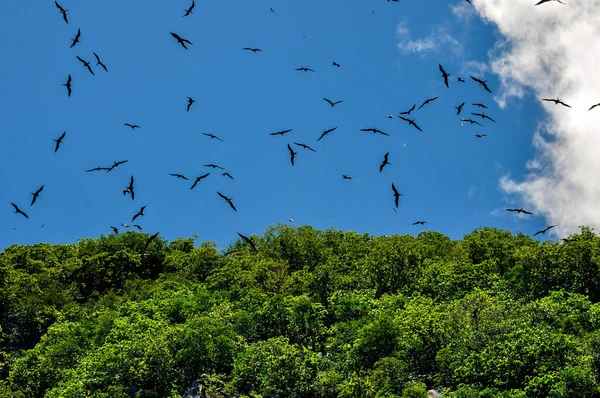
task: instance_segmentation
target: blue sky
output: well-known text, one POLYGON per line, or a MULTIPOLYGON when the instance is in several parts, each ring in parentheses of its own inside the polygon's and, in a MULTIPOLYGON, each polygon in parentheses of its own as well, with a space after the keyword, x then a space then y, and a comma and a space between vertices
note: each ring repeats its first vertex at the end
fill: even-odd
MULTIPOLYGON (((522 205, 499 188, 499 178, 508 174, 519 179, 533 154, 532 135, 544 115, 536 100, 527 96, 500 109, 489 94, 467 77, 474 62, 488 63, 488 52, 499 38, 492 24, 485 24, 477 18, 460 19, 450 10, 457 4, 444 1, 390 3, 383 1, 344 0, 291 2, 269 1, 235 2, 197 1, 193 15, 181 18, 190 1, 107 0, 100 2, 60 1, 68 11, 68 26, 53 3, 10 0, 0 2, 0 73, 2 141, 0 148, 0 246, 41 242, 66 243, 111 232, 110 226, 126 222, 145 204, 145 216, 137 220, 146 232, 158 232, 168 240, 198 234, 199 241, 216 240, 221 248, 241 234, 262 233, 267 226, 293 218, 295 223, 382 235, 413 233, 430 228, 457 239, 476 228, 488 225, 531 234, 547 225, 542 217, 521 218, 497 209, 522 205), (466 114, 479 111, 469 104, 483 101, 497 123, 484 122, 484 127, 461 126, 454 107, 464 101, 466 114), (413 114, 423 133, 397 118, 387 118, 437 95, 439 99, 413 114), (397 46, 400 42, 427 38, 438 44, 429 50, 408 53, 397 46), (318 152, 313 153, 295 146, 296 166, 290 164, 287 143, 305 142, 318 152), (212 174, 190 191, 191 182, 172 178, 168 173, 181 173, 192 179, 207 172, 212 174), (84 170, 126 159, 130 161, 109 173, 84 170), (202 166, 208 163, 221 165, 236 179, 218 178, 219 172, 202 166), (186 52, 168 33, 175 32, 193 43, 186 52), (403 195, 397 212, 393 211, 392 181, 403 195), (135 200, 122 194, 132 174, 135 178, 135 200), (438 62, 451 74, 451 89, 444 87, 438 62), (215 191, 231 196, 239 212, 233 212, 215 191), (358 131, 373 126, 391 134, 387 137, 358 131), (45 188, 35 205, 30 208, 31 194, 44 183, 45 188), (54 153, 54 141, 64 131, 68 132, 58 153, 54 153), (73 94, 69 99, 63 85, 71 73, 73 94), (13 212, 12 201, 31 216, 29 220, 13 212), (380 173, 378 167, 387 151, 391 164, 380 173), (101 57, 109 73, 96 66, 93 51, 101 57), (337 127, 336 131, 316 143, 323 129, 337 127), (82 39, 74 48, 68 48, 79 27, 82 39), (91 61, 93 77, 75 57, 91 61), (289 135, 272 137, 268 133, 293 128, 289 135), (322 98, 345 101, 332 109, 322 98), (186 113, 187 95, 198 101, 186 113), (201 133, 213 133, 225 141, 210 140, 201 133), (410 225, 419 219, 432 223, 423 227, 410 225), (263 49, 257 54, 242 50, 244 46, 263 49), (313 68, 315 73, 295 71, 302 66, 313 68), (134 132, 122 123, 140 124, 134 132), (455 46, 439 39, 450 36, 455 46), (398 35, 399 23, 408 33, 398 35), (342 180, 342 174, 351 175, 353 180, 342 180), (468 82, 455 82, 460 75, 468 82), (476 140, 475 133, 488 134, 476 140), (336 60, 342 68, 330 66, 336 60)), ((500 88, 495 74, 482 74, 494 92, 500 88)))

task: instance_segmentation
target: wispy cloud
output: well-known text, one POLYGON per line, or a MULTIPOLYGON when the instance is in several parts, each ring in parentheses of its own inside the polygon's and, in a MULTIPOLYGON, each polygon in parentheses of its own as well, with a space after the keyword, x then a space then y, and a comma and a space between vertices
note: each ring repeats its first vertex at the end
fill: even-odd
POLYGON ((398 48, 405 53, 414 53, 424 55, 430 53, 435 53, 449 50, 455 54, 462 53, 463 49, 462 44, 451 35, 445 27, 441 26, 432 27, 429 34, 424 37, 412 40, 406 17, 397 25, 397 35, 399 39, 398 48))

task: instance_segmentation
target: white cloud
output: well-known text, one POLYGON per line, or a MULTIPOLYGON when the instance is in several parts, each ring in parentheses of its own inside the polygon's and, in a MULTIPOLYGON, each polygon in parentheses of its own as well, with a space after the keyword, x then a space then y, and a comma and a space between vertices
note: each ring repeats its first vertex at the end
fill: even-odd
POLYGON ((456 54, 457 54, 462 52, 463 48, 460 42, 452 37, 452 35, 442 26, 437 26, 433 27, 428 35, 422 38, 412 40, 408 26, 407 19, 405 18, 397 25, 397 35, 400 40, 397 47, 404 53, 411 53, 424 54, 445 51, 449 50, 456 54))
POLYGON ((535 133, 533 143, 537 156, 528 162, 528 174, 521 183, 507 176, 500 180, 500 187, 506 192, 518 195, 534 212, 545 216, 549 223, 558 225, 555 232, 560 235, 576 232, 579 225, 600 226, 600 108, 587 112, 590 105, 600 102, 600 76, 597 72, 597 60, 600 53, 600 0, 573 0, 564 5, 554 1, 534 7, 535 1, 511 0, 475 0, 473 5, 486 22, 494 23, 505 40, 498 43, 491 53, 491 70, 499 76, 501 89, 496 99, 502 107, 512 98, 522 98, 530 91, 538 98, 554 98, 558 95, 573 108, 543 102, 548 119, 535 133))

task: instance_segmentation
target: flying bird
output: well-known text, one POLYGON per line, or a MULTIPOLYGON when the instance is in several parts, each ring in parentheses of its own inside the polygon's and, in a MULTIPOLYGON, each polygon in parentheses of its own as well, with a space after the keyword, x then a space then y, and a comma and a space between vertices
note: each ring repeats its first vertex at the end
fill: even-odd
POLYGON ((490 117, 486 115, 482 112, 483 113, 471 113, 472 115, 479 116, 483 119, 487 119, 493 122, 497 122, 495 120, 490 117))
POLYGON ((338 128, 336 127, 330 129, 324 130, 320 137, 316 140, 317 142, 319 141, 331 132, 335 131, 338 128))
POLYGON ((423 225, 429 222, 425 221, 417 221, 412 224, 413 225, 423 225))
POLYGON ((168 175, 176 177, 179 179, 189 180, 188 179, 188 178, 181 174, 173 173, 172 173, 168 175))
POLYGON ((384 158, 379 168, 380 172, 381 173, 383 169, 386 165, 391 164, 388 160, 389 154, 389 152, 387 152, 384 156, 384 158))
POLYGON ((315 72, 315 70, 309 68, 303 67, 299 67, 301 68, 296 68, 295 70, 300 71, 309 72, 307 71, 315 72))
POLYGON ((60 12, 63 16, 63 18, 68 25, 69 22, 67 17, 67 13, 65 12, 69 11, 65 9, 56 1, 55 0, 55 4, 57 8, 58 8, 60 12))
POLYGON ((398 113, 401 115, 410 115, 413 110, 415 109, 416 105, 415 103, 410 110, 403 112, 398 113))
POLYGON ((396 188, 393 182, 392 184, 392 188, 394 197, 394 201, 396 209, 397 209, 399 204, 399 200, 400 196, 403 196, 403 194, 399 193, 396 188))
POLYGON ((353 178, 347 175, 342 175, 342 176, 344 180, 347 179, 349 180, 353 178))
POLYGON ((138 124, 133 125, 129 123, 124 123, 124 125, 129 127, 133 130, 137 129, 135 128, 139 128, 142 126, 136 125, 138 124))
POLYGON ((459 115, 461 113, 463 106, 464 108, 465 102, 463 102, 458 106, 454 108, 457 109, 457 115, 459 115))
POLYGON ((556 104, 554 105, 560 104, 566 107, 572 108, 571 107, 571 106, 567 104, 562 101, 561 101, 559 97, 555 98, 557 99, 542 99, 542 101, 554 102, 556 104))
POLYGON ((332 62, 332 66, 338 67, 339 69, 340 65, 340 64, 334 61, 332 62))
POLYGON ((553 225, 546 227, 546 228, 535 233, 533 236, 538 236, 536 235, 541 234, 543 235, 549 230, 555 227, 557 225, 553 225))
POLYGON ((449 85, 448 78, 450 76, 443 68, 441 64, 439 64, 439 69, 442 74, 444 79, 445 84, 449 89, 449 85))
POLYGON ((459 77, 458 76, 457 81, 460 82, 465 83, 465 80, 459 77))
POLYGON ((254 53, 258 52, 262 52, 263 51, 259 48, 256 48, 246 47, 242 50, 250 51, 254 53))
POLYGON ((220 174, 218 178, 225 177, 227 177, 233 180, 235 179, 232 177, 230 173, 226 172, 224 173, 221 174, 221 176, 220 174))
POLYGON ((186 10, 185 11, 185 15, 184 13, 183 17, 186 17, 193 13, 192 12, 195 6, 195 4, 194 0, 192 0, 192 3, 190 7, 186 10))
POLYGON ((64 133, 57 139, 52 140, 56 142, 55 147, 54 153, 55 151, 55 154, 58 150, 62 142, 66 135, 66 132, 62 132, 64 133))
POLYGON ((115 168, 123 164, 128 162, 128 160, 123 160, 125 161, 115 161, 111 167, 107 170, 107 173, 111 171, 115 168))
POLYGON ((72 43, 70 47, 71 48, 75 46, 79 41, 81 35, 80 28, 78 28, 78 31, 74 39, 72 39, 72 43))
POLYGON ((222 142, 224 141, 220 138, 212 134, 208 133, 201 133, 204 135, 213 139, 216 139, 222 142))
POLYGON ((210 167, 215 169, 219 168, 218 169, 224 170, 224 168, 215 164, 206 164, 203 166, 208 167, 210 167))
POLYGON ((483 127, 480 123, 471 119, 461 119, 461 126, 465 124, 463 123, 475 124, 480 126, 483 127))
POLYGON ((217 191, 217 194, 227 202, 233 210, 237 212, 237 210, 232 201, 232 198, 229 198, 217 191))
POLYGON ((342 100, 338 100, 340 101, 333 102, 330 100, 326 98, 323 98, 323 100, 324 100, 330 104, 332 108, 337 104, 341 103, 344 101, 342 100))
POLYGON ((76 56, 79 61, 85 66, 92 75, 95 75, 91 67, 89 62, 84 60, 78 56, 76 56))
POLYGON ((551 1, 556 1, 564 5, 566 5, 566 3, 561 2, 563 1, 557 0, 543 0, 539 1, 539 2, 535 4, 535 6, 551 1))
POLYGON ((316 152, 314 149, 309 146, 305 144, 294 142, 294 144, 301 147, 305 149, 307 149, 311 151, 316 152))
POLYGON ((290 158, 292 166, 294 166, 294 162, 295 156, 297 153, 296 151, 295 153, 289 144, 287 144, 287 147, 290 153, 290 158))
POLYGON ((488 109, 489 108, 482 103, 473 103, 472 105, 477 107, 482 108, 488 109))
POLYGON ((434 101, 440 97, 435 96, 437 97, 430 98, 425 100, 417 110, 419 110, 424 106, 434 101))
POLYGON ((294 129, 286 129, 288 130, 277 131, 279 132, 270 133, 270 135, 275 136, 275 135, 279 135, 283 136, 283 135, 288 133, 292 131, 294 129))
POLYGON ((256 245, 254 243, 251 239, 243 235, 238 232, 237 234, 255 251, 257 251, 256 245))
POLYGON ((272 7, 270 7, 270 12, 275 13, 272 7))
POLYGON ((378 133, 382 135, 388 136, 390 135, 376 128, 366 128, 364 129, 360 129, 360 131, 367 132, 373 132, 373 134, 378 134, 378 133))
POLYGON ((35 203, 39 195, 42 191, 44 189, 44 185, 42 185, 35 193, 31 193, 31 195, 33 195, 32 201, 30 205, 31 207, 35 203))
POLYGON ((482 138, 487 136, 487 134, 475 134, 474 136, 477 138, 482 138))
POLYGON ((107 167, 94 167, 96 168, 89 169, 84 172, 87 172, 100 171, 109 170, 109 168, 107 167))
POLYGON ((132 200, 134 200, 134 178, 135 177, 131 176, 129 185, 124 191, 123 189, 123 193, 125 196, 128 192, 131 196, 132 200))
POLYGON ((492 93, 492 92, 487 85, 487 80, 481 80, 470 75, 470 77, 487 91, 490 93, 492 93))
POLYGON ((595 108, 596 107, 600 106, 600 103, 593 105, 587 110, 589 111, 595 108))
POLYGON ((192 45, 192 43, 188 40, 181 37, 177 34, 172 32, 169 33, 187 50, 188 48, 186 45, 186 43, 192 45))
POLYGON ((93 53, 97 61, 97 66, 101 66, 107 73, 107 68, 101 61, 98 55, 94 52, 93 53))
POLYGON ((143 250, 144 253, 148 248, 152 242, 153 241, 159 236, 159 232, 157 232, 157 233, 149 237, 146 242, 145 246, 143 250))
POLYGON ((22 214, 25 218, 29 219, 29 217, 26 213, 19 209, 19 207, 15 204, 11 202, 11 204, 14 208, 15 210, 15 214, 22 214))
POLYGON ((506 209, 506 211, 510 212, 514 212, 521 213, 529 215, 534 214, 530 212, 523 209, 524 208, 519 208, 517 209, 506 209))
POLYGON ((412 125, 417 129, 420 131, 422 131, 422 129, 415 123, 415 119, 411 119, 405 118, 401 116, 399 116, 399 118, 407 122, 411 125, 412 125))
POLYGON ((188 96, 187 95, 188 100, 187 109, 188 113, 193 103, 196 102, 195 100, 188 96))
POLYGON ((130 226, 128 224, 122 223, 120 224, 125 228, 129 228, 130 226))
POLYGON ((133 217, 131 221, 133 223, 135 220, 136 219, 141 216, 145 216, 144 211, 147 206, 145 205, 140 208, 140 209, 133 217))
POLYGON ((141 226, 137 224, 133 224, 133 227, 137 228, 138 230, 142 231, 142 227, 141 226))
POLYGON ((110 227, 113 231, 116 235, 117 234, 119 233, 118 228, 114 227, 115 226, 110 226, 110 227))
POLYGON ((63 84, 67 88, 68 92, 68 97, 70 97, 72 92, 71 86, 72 78, 70 74, 68 76, 67 83, 63 84))
POLYGON ((193 184, 190 188, 191 191, 197 184, 199 182, 203 179, 209 176, 210 174, 211 173, 206 173, 206 174, 196 177, 196 178, 193 184))

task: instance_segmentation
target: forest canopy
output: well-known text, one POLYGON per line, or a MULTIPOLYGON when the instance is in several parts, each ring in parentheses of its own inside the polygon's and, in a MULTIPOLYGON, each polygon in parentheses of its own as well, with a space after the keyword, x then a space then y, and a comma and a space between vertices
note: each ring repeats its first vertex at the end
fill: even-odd
POLYGON ((435 231, 411 235, 378 236, 279 224, 251 237, 255 250, 241 238, 222 252, 210 241, 196 244, 194 237, 168 242, 159 236, 146 248, 148 234, 132 232, 81 240, 74 244, 13 245, 0 254, 0 397, 70 398, 91 397, 187 397, 192 392, 209 397, 425 397, 430 389, 451 397, 600 397, 600 239, 589 227, 561 242, 532 240, 529 236, 483 227, 455 241, 435 231))

